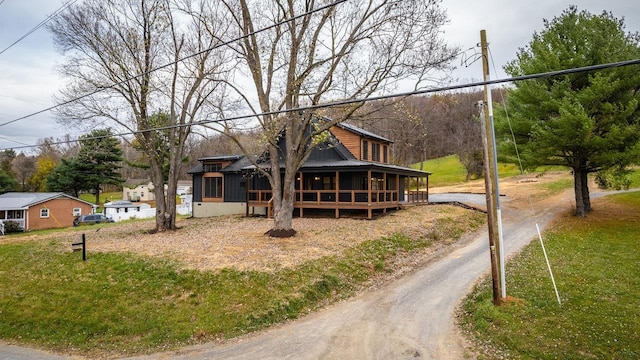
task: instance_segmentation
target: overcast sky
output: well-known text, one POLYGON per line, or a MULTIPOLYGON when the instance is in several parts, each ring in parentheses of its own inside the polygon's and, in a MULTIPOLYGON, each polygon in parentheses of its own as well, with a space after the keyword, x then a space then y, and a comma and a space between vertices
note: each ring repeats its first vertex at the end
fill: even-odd
MULTIPOLYGON (((518 48, 526 46, 531 39, 534 31, 541 31, 544 19, 551 19, 573 4, 578 3, 579 10, 585 9, 598 15, 604 10, 611 11, 617 18, 624 17, 627 31, 640 31, 640 10, 635 0, 586 0, 576 1, 554 0, 521 1, 505 0, 444 0, 442 5, 447 11, 451 23, 444 28, 445 40, 466 50, 468 57, 472 57, 480 38, 480 30, 486 29, 491 55, 497 71, 490 69, 492 79, 506 78, 501 66, 514 59, 518 48)), ((54 49, 49 33, 43 27, 0 55, 0 124, 53 106, 52 96, 64 83, 57 75, 54 67, 63 60, 54 49)), ((0 52, 53 13, 63 4, 63 0, 0 0, 0 52)), ((69 133, 74 136, 81 135, 58 124, 50 113, 44 113, 4 126, 0 126, 0 149, 11 148, 36 144, 38 139, 51 136, 57 138, 69 133)), ((480 61, 467 66, 459 60, 454 64, 458 67, 452 74, 458 84, 478 81, 483 77, 480 61)), ((29 149, 15 149, 19 151, 29 151, 29 149)))

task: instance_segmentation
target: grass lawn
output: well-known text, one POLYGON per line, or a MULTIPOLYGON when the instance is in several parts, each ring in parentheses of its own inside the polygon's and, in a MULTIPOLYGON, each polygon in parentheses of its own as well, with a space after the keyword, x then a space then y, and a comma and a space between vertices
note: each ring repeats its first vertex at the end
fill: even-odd
MULTIPOLYGON (((102 192, 99 197, 100 199, 100 204, 98 205, 101 205, 107 202, 118 200, 122 199, 122 192, 102 192)), ((95 203, 95 194, 85 193, 81 194, 80 194, 79 198, 88 202, 95 203)))
MULTIPOLYGON (((429 183, 430 187, 436 187, 453 185, 466 182, 466 170, 456 155, 451 155, 444 157, 423 162, 423 170, 432 172, 432 174, 429 178, 429 183)), ((498 173, 501 178, 513 176, 521 174, 518 167, 512 164, 508 164, 498 163, 498 173)), ((418 170, 420 168, 420 164, 415 164, 410 167, 418 170)), ((470 179, 474 180, 475 178, 470 179)))
POLYGON ((180 265, 169 261, 141 257, 133 254, 92 252, 86 262, 81 261, 80 254, 62 250, 56 240, 44 242, 27 241, 0 244, 0 338, 13 343, 42 347, 92 357, 141 354, 176 348, 185 345, 233 337, 301 316, 317 308, 350 296, 374 279, 392 272, 394 261, 446 239, 457 239, 466 231, 477 228, 484 223, 485 215, 474 212, 465 212, 460 215, 445 216, 434 225, 428 236, 412 239, 402 234, 366 241, 337 255, 311 260, 297 267, 287 268, 272 272, 224 270, 218 271, 181 270, 180 265))
POLYGON ((507 265, 507 292, 514 299, 499 307, 492 305, 490 278, 481 283, 463 304, 460 322, 482 346, 481 359, 636 359, 640 356, 640 247, 638 235, 640 231, 640 192, 612 196, 594 201, 594 212, 583 219, 567 215, 553 225, 544 236, 545 244, 562 302, 558 305, 539 242, 535 241, 507 265))

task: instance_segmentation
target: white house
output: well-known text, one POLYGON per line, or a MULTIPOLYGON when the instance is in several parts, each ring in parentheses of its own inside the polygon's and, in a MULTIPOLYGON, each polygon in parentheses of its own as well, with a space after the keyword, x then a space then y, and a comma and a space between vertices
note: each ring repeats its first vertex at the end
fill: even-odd
POLYGON ((141 219, 144 218, 151 218, 155 216, 155 208, 151 208, 150 204, 140 203, 132 203, 131 201, 123 200, 119 200, 117 201, 109 202, 104 204, 105 216, 112 218, 115 222, 126 220, 133 218, 141 219))
POLYGON ((154 201, 155 197, 154 190, 155 188, 152 182, 148 179, 128 179, 124 184, 123 188, 123 192, 122 199, 135 202, 142 201, 154 201))

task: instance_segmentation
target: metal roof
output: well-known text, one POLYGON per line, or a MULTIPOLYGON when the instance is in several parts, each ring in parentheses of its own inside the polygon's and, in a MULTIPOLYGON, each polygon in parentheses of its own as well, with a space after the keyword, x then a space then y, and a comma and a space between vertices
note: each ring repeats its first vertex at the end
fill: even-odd
MULTIPOLYGON (((352 170, 350 171, 359 170, 365 171, 368 170, 374 170, 391 172, 411 176, 428 176, 432 174, 431 172, 414 169, 395 165, 350 159, 349 160, 331 161, 308 161, 301 167, 300 171, 319 171, 352 170)), ((242 170, 253 170, 255 167, 251 164, 243 167, 242 170)), ((281 169, 285 167, 281 163, 281 169)))
POLYGON ((198 158, 197 160, 200 161, 228 161, 237 160, 242 157, 244 157, 241 155, 222 155, 218 156, 214 156, 198 158))
POLYGON ((0 195, 0 210, 25 210, 34 205, 54 199, 64 197, 82 202, 90 205, 96 208, 96 205, 86 201, 68 195, 60 192, 41 192, 37 193, 17 192, 11 192, 0 195))
POLYGON ((368 131, 347 123, 342 122, 335 125, 346 130, 354 132, 362 136, 375 139, 386 142, 393 143, 393 141, 376 134, 368 131))

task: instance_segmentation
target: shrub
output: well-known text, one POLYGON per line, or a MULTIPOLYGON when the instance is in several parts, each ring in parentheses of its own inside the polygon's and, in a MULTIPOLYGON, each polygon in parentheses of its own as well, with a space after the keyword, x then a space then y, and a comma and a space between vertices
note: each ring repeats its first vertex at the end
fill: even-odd
POLYGON ((5 233, 12 233, 19 232, 23 231, 23 229, 18 222, 7 220, 9 221, 4 221, 4 225, 5 233))

